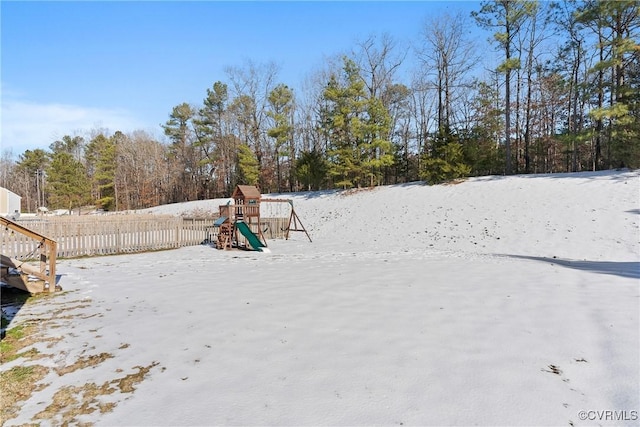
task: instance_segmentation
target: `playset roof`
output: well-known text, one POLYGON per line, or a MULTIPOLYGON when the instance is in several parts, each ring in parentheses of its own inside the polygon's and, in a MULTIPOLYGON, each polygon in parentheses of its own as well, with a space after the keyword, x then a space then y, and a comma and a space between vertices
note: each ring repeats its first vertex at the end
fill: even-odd
POLYGON ((258 200, 261 198, 261 194, 257 187, 248 185, 238 185, 233 193, 232 198, 237 199, 242 199, 246 200, 253 199, 258 200))

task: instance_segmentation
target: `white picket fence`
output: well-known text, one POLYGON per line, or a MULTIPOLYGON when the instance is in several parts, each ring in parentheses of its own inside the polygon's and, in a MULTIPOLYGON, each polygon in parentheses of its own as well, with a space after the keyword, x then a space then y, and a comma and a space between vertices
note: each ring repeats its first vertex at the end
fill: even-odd
MULTIPOLYGON (((143 252, 191 246, 216 241, 218 228, 213 227, 213 219, 186 218, 170 216, 144 215, 99 215, 89 216, 48 217, 33 219, 23 219, 18 222, 22 225, 57 242, 57 257, 62 258, 143 252)), ((9 230, 2 230, 0 246, 1 253, 12 258, 21 259, 36 259, 39 242, 9 230)), ((288 218, 267 218, 262 220, 261 226, 266 239, 284 238, 288 218)))

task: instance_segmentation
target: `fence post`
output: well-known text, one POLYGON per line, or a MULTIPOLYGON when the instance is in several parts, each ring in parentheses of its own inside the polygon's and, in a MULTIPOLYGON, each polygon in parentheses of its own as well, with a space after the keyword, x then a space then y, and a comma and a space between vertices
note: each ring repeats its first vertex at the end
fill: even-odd
POLYGON ((184 223, 184 219, 180 218, 176 223, 176 245, 173 247, 181 247, 181 235, 180 230, 181 232, 181 225, 182 227, 184 223))
POLYGON ((116 253, 121 253, 121 245, 120 228, 117 224, 115 228, 116 246, 116 253))

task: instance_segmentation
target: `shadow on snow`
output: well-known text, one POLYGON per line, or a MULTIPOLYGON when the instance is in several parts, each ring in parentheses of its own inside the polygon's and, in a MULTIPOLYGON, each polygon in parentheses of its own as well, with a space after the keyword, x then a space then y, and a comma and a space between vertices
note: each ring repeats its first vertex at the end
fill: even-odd
POLYGON ((520 255, 504 255, 510 258, 525 259, 546 262, 552 264, 556 264, 565 267, 580 270, 603 274, 614 275, 625 278, 640 279, 640 262, 626 262, 604 261, 583 261, 554 258, 520 255))

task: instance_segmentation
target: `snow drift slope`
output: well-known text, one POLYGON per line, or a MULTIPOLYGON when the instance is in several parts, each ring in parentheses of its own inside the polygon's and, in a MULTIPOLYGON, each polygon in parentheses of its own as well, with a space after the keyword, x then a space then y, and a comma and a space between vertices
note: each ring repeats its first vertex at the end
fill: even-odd
POLYGON ((592 174, 475 178, 459 184, 428 187, 414 184, 384 187, 347 196, 333 195, 342 201, 328 212, 322 199, 312 199, 300 204, 300 215, 310 223, 315 238, 337 239, 337 244, 361 247, 394 248, 426 248, 469 252, 595 260, 638 260, 639 178, 637 173, 608 173, 592 174))
MULTIPOLYGON (((473 178, 455 185, 427 186, 417 183, 380 187, 371 189, 268 195, 274 197, 292 198, 298 214, 315 240, 328 243, 337 251, 382 250, 424 250, 457 251, 468 253, 518 255, 600 261, 635 261, 639 260, 640 172, 603 171, 582 173, 473 178)), ((224 199, 156 207, 149 210, 155 213, 186 214, 193 210, 216 211, 224 199)))

